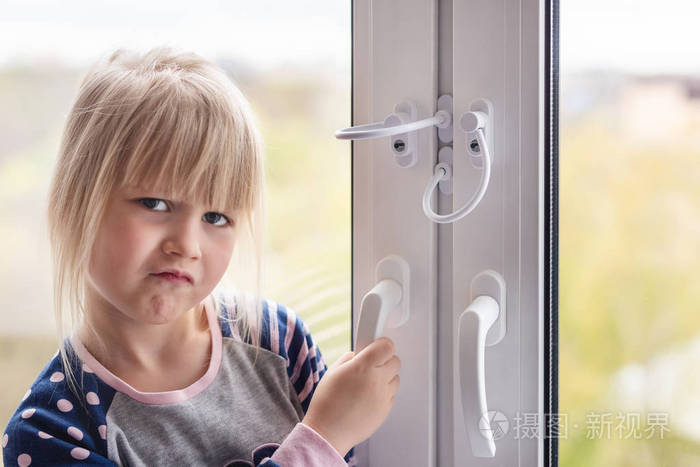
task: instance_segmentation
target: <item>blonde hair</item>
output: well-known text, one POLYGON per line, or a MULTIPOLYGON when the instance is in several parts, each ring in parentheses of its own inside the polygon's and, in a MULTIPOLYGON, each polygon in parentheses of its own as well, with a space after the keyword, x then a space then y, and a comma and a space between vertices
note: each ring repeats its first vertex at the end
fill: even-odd
MULTIPOLYGON (((54 306, 60 355, 69 386, 82 401, 64 342, 85 317, 85 282, 91 251, 111 193, 123 184, 142 185, 147 182, 186 199, 203 196, 208 204, 224 212, 233 213, 236 227, 241 226, 240 217, 246 218, 248 248, 239 247, 240 230, 236 228, 236 247, 231 263, 241 260, 245 251, 254 251, 256 294, 244 301, 236 300, 237 311, 231 329, 245 340, 251 339, 259 353, 262 312, 263 237, 266 232, 263 145, 252 110, 244 96, 222 70, 196 54, 160 47, 142 54, 119 49, 93 67, 83 79, 75 102, 67 118, 49 194, 48 209, 48 230, 52 253, 54 281, 54 306), (249 319, 255 319, 254 333, 249 319)), ((217 309, 222 305, 232 310, 231 296, 212 292, 217 309)), ((95 330, 90 327, 105 352, 106 346, 95 330)))

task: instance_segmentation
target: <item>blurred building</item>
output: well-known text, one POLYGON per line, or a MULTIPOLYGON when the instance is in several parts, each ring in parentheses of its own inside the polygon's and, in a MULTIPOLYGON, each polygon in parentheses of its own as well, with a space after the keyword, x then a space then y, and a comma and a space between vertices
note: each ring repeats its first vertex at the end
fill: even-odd
POLYGON ((596 110, 596 116, 600 125, 618 134, 626 146, 633 150, 650 149, 658 150, 681 141, 692 146, 696 149, 700 149, 700 139, 692 136, 700 133, 700 78, 684 75, 670 75, 642 76, 606 71, 591 71, 563 76, 561 86, 562 112, 560 116, 563 126, 572 123, 596 110))

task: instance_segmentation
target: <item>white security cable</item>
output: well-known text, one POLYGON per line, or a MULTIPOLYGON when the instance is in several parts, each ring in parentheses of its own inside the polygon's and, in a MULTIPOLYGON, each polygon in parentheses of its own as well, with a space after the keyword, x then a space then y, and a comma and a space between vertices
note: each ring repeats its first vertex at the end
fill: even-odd
POLYGON ((447 128, 451 122, 451 115, 447 112, 443 110, 439 110, 432 116, 422 120, 390 126, 386 126, 386 122, 379 122, 351 127, 336 131, 335 136, 338 139, 351 139, 356 140, 390 136, 409 132, 433 126, 437 126, 440 128, 447 128))
POLYGON ((482 157, 483 165, 479 189, 465 205, 453 213, 442 215, 435 213, 430 206, 430 200, 433 192, 440 180, 448 180, 452 175, 449 165, 442 163, 436 165, 435 172, 424 193, 422 202, 425 215, 430 219, 438 223, 449 223, 460 219, 468 214, 476 207, 483 197, 486 191, 490 179, 491 163, 491 157, 489 149, 486 143, 482 129, 478 128, 475 132, 479 147, 482 153, 482 157))

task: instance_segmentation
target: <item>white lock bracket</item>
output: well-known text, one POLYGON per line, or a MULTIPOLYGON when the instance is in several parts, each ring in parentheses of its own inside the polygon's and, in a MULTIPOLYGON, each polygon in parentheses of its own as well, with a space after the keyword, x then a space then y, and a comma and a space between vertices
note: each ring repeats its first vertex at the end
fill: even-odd
POLYGON ((484 149, 480 147, 476 134, 477 129, 482 129, 487 145, 490 158, 492 165, 495 152, 493 142, 493 106, 490 101, 480 98, 473 101, 469 107, 470 110, 462 115, 460 119, 460 128, 465 132, 467 153, 471 155, 471 162, 474 167, 479 168, 483 168, 483 163, 484 149))

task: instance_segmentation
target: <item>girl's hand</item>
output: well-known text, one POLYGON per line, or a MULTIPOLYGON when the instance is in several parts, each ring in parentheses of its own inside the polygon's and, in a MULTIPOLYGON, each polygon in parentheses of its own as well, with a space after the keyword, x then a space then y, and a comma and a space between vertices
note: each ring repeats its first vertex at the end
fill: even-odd
POLYGON ((343 456, 354 446, 370 437, 386 419, 394 403, 394 397, 399 385, 399 371, 401 364, 399 357, 394 354, 394 342, 386 337, 380 337, 362 350, 356 355, 352 352, 346 352, 334 364, 329 367, 317 386, 305 416, 302 422, 316 431, 330 443, 343 456))

